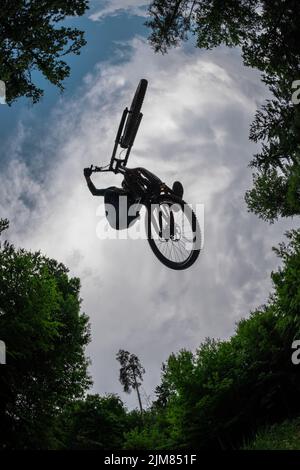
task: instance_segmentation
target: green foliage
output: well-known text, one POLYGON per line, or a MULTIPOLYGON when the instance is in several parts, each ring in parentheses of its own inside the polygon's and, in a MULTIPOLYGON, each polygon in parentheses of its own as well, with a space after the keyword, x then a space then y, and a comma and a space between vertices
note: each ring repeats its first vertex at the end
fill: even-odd
POLYGON ((124 436, 124 443, 123 445, 124 449, 137 449, 141 450, 158 449, 160 450, 171 449, 172 439, 170 433, 172 431, 172 427, 169 421, 165 410, 157 408, 154 404, 151 409, 145 410, 139 422, 135 423, 131 419, 128 423, 128 429, 124 436))
POLYGON ((297 33, 300 22, 300 4, 298 0, 266 0, 262 2, 258 0, 245 1, 241 0, 153 0, 149 8, 150 18, 146 23, 152 30, 149 40, 155 50, 164 53, 171 47, 187 39, 189 31, 196 36, 196 43, 199 48, 211 49, 222 44, 230 47, 239 46, 245 65, 256 68, 262 72, 262 79, 269 88, 274 97, 258 110, 250 130, 250 140, 262 143, 262 151, 255 156, 250 165, 256 170, 253 176, 254 187, 246 193, 246 200, 249 209, 263 219, 272 222, 279 217, 288 217, 300 214, 300 107, 291 102, 293 90, 292 85, 299 77, 300 52, 297 39, 297 33))
POLYGON ((81 48, 86 43, 83 36, 83 32, 77 29, 64 26, 55 27, 67 17, 83 15, 88 7, 88 0, 70 0, 66 1, 58 0, 32 0, 28 1, 20 0, 2 0, 0 12, 0 79, 6 83, 6 99, 8 104, 23 96, 30 98, 33 103, 39 101, 43 94, 43 90, 34 84, 32 74, 37 70, 41 72, 46 79, 63 90, 63 80, 70 75, 70 67, 61 58, 69 53, 79 54, 81 48))
POLYGON ((189 15, 187 12, 190 2, 187 0, 172 0, 166 1, 154 0, 150 6, 149 9, 151 20, 147 21, 146 25, 152 28, 153 32, 149 39, 156 52, 159 51, 165 53, 169 47, 177 45, 180 40, 187 40, 187 33, 191 27, 191 22, 193 11, 191 8, 189 15))
POLYGON ((135 429, 125 435, 124 449, 129 450, 149 450, 153 449, 160 450, 167 449, 169 446, 164 445, 165 435, 161 433, 160 427, 155 424, 151 426, 146 426, 141 430, 135 429))
POLYGON ((266 101, 268 102, 256 113, 255 119, 251 126, 250 133, 250 139, 256 142, 262 141, 262 150, 255 155, 250 165, 257 172, 253 175, 254 187, 246 193, 246 201, 250 210, 263 219, 272 222, 280 216, 287 217, 300 214, 300 107, 293 105, 290 101, 292 83, 290 79, 285 80, 268 79, 267 81, 276 99, 266 101))
POLYGON ((183 40, 187 40, 189 30, 197 37, 197 46, 201 48, 210 49, 224 43, 229 46, 234 46, 239 44, 246 39, 248 32, 255 34, 259 27, 260 15, 255 11, 258 1, 222 0, 199 0, 195 1, 187 0, 153 0, 149 8, 150 18, 146 23, 152 30, 149 40, 155 51, 166 52, 169 47, 178 45, 183 40))
POLYGON ((300 10, 298 0, 266 0, 262 2, 258 0, 157 0, 153 0, 149 8, 150 19, 146 23, 152 30, 149 40, 156 51, 166 52, 169 47, 178 45, 181 41, 188 38, 187 32, 192 32, 196 37, 198 48, 210 49, 223 44, 230 46, 240 46, 245 64, 259 69, 270 74, 286 74, 297 69, 299 62, 299 49, 297 43, 297 30, 299 22, 300 10))
MULTIPOLYGON (((227 341, 206 339, 194 354, 184 349, 170 356, 162 368, 161 383, 156 389, 156 399, 150 408, 140 414, 136 409, 128 413, 118 396, 82 395, 90 384, 84 350, 89 338, 87 318, 80 312, 79 279, 69 278, 66 267, 39 254, 17 249, 5 241, 0 247, 0 337, 7 345, 7 365, 1 367, 0 386, 0 445, 2 449, 104 449, 110 451, 123 449, 164 450, 193 448, 202 449, 237 449, 257 436, 250 448, 297 448, 298 438, 291 433, 300 425, 296 422, 289 431, 289 423, 285 423, 278 428, 272 427, 265 432, 257 430, 300 414, 299 394, 300 386, 298 367, 291 362, 293 340, 300 338, 300 286, 299 282, 300 262, 300 229, 287 232, 287 242, 274 249, 283 264, 272 276, 274 290, 267 303, 239 322, 234 335, 227 341)), ((137 357, 120 349, 118 356, 128 388, 134 388, 142 381, 143 369, 137 357)), ((7 227, 7 221, 0 221, 0 231, 7 227)))
POLYGON ((68 405, 58 419, 57 426, 59 430, 61 448, 76 450, 111 450, 122 449, 123 443, 123 434, 128 428, 126 411, 120 398, 114 395, 110 395, 103 397, 96 395, 88 395, 84 400, 78 400, 68 405))
POLYGON ((227 449, 238 448, 262 426, 274 423, 299 414, 300 410, 299 398, 300 382, 298 369, 291 361, 293 340, 300 337, 299 313, 300 309, 300 287, 299 283, 300 261, 300 230, 288 232, 289 243, 280 245, 275 251, 282 260, 282 267, 272 274, 274 291, 266 305, 253 312, 248 319, 241 320, 237 326, 235 335, 228 341, 218 341, 207 339, 194 354, 185 350, 171 355, 163 367, 161 384, 157 389, 157 399, 154 403, 142 430, 136 429, 126 435, 125 448, 158 449, 186 448, 193 447, 199 449, 227 449))
POLYGON ((286 233, 289 243, 281 243, 278 248, 274 248, 274 250, 279 257, 284 260, 284 265, 276 272, 272 274, 272 278, 276 291, 276 305, 278 309, 278 325, 281 329, 281 334, 289 335, 292 339, 296 339, 300 338, 300 321, 299 317, 300 307, 300 285, 299 281, 300 263, 300 230, 292 230, 286 233))
POLYGON ((254 440, 244 447, 245 450, 300 450, 300 418, 292 420, 287 420, 282 423, 267 427, 264 429, 259 431, 255 437, 254 440))
POLYGON ((69 278, 67 269, 64 265, 37 252, 33 253, 4 242, 0 246, 0 338, 6 343, 7 355, 7 364, 1 368, 0 385, 0 448, 48 448, 53 438, 53 420, 58 411, 75 398, 81 396, 90 384, 90 380, 87 374, 87 361, 83 351, 89 340, 89 329, 87 316, 80 312, 79 279, 69 278))

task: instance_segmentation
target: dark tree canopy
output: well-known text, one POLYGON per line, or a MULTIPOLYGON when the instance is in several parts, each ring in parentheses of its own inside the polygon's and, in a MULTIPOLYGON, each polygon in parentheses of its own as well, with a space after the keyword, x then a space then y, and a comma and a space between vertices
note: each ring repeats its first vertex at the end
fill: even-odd
MULTIPOLYGON (((292 361, 295 340, 300 341, 300 297, 299 282, 300 260, 300 229, 287 232, 288 241, 274 250, 281 260, 281 268, 272 273, 273 291, 267 302, 238 323, 235 334, 226 341, 206 339, 195 353, 185 350, 170 355, 162 369, 161 383, 156 389, 156 401, 146 410, 128 412, 118 396, 83 395, 90 383, 84 349, 89 340, 89 330, 86 316, 80 312, 79 279, 69 277, 67 267, 40 254, 17 249, 5 241, 0 247, 0 338, 5 341, 7 348, 7 364, 0 366, 0 449, 89 449, 110 451, 123 449, 170 450, 177 448, 196 448, 205 450, 236 449, 244 445, 259 428, 297 416, 300 412, 299 395, 300 391, 299 366, 292 361)), ((144 370, 137 356, 121 349, 117 355, 120 365, 120 379, 125 391, 136 390, 138 397, 144 370)), ((7 220, 0 220, 0 233, 8 226, 7 220)))
POLYGON ((0 219, 0 236, 1 234, 1 233, 9 227, 9 221, 6 219, 0 219))
POLYGON ((120 398, 114 395, 109 395, 102 397, 98 395, 87 395, 86 399, 77 400, 66 406, 63 412, 59 417, 57 423, 59 437, 63 448, 74 450, 110 450, 121 449, 123 445, 123 435, 127 429, 127 421, 126 410, 120 398))
POLYGON ((280 217, 300 215, 300 105, 292 102, 293 84, 300 76, 300 49, 298 45, 300 18, 300 1, 293 0, 153 0, 149 8, 150 18, 146 23, 152 30, 149 40, 155 50, 164 53, 171 47, 177 45, 192 34, 196 37, 196 44, 198 48, 211 49, 222 44, 231 47, 240 46, 244 65, 256 68, 262 72, 262 78, 274 96, 257 113, 250 131, 250 140, 262 143, 262 150, 252 159, 251 166, 255 169, 253 188, 245 194, 249 210, 254 212, 260 217, 271 222, 280 217))
POLYGON ((288 77, 280 80, 272 77, 268 80, 265 76, 265 81, 269 83, 274 98, 268 100, 257 112, 250 129, 250 139, 255 142, 262 142, 261 151, 253 157, 250 165, 255 171, 254 176, 254 187, 246 193, 246 199, 249 209, 265 220, 273 221, 280 217, 288 217, 300 214, 300 106, 291 102, 291 84, 288 77))
POLYGON ((285 74, 291 73, 293 79, 298 79, 299 63, 300 53, 297 40, 300 17, 300 8, 298 0, 153 0, 149 8, 150 20, 146 23, 152 30, 149 40, 156 51, 166 52, 169 47, 177 45, 180 41, 188 39, 188 33, 195 34, 197 47, 208 49, 224 44, 230 47, 241 46, 244 63, 268 73, 285 74))
POLYGON ((246 319, 242 319, 238 324, 235 333, 230 339, 225 341, 206 339, 195 353, 185 350, 170 355, 163 367, 160 387, 156 388, 157 400, 153 404, 152 409, 145 413, 143 429, 130 430, 126 436, 125 448, 155 449, 193 448, 209 450, 239 449, 261 427, 299 416, 300 410, 299 396, 300 390, 299 364, 295 365, 291 360, 293 351, 292 343, 300 338, 300 294, 299 283, 300 261, 300 230, 293 230, 287 234, 288 242, 280 245, 275 251, 282 261, 282 265, 272 276, 274 289, 267 303, 256 310, 246 319))
POLYGON ((58 412, 70 401, 81 396, 91 383, 87 370, 88 362, 85 356, 85 347, 89 341, 89 328, 87 316, 80 312, 79 279, 68 277, 68 270, 64 265, 37 252, 29 252, 23 249, 17 249, 6 241, 0 244, 0 338, 6 345, 6 365, 1 367, 0 384, 0 449, 6 448, 29 449, 49 448, 54 437, 53 422, 58 412))
POLYGON ((127 351, 123 350, 119 350, 117 354, 117 359, 120 363, 120 381, 123 386, 126 393, 130 393, 131 389, 134 389, 138 386, 140 386, 143 380, 143 375, 145 371, 140 362, 139 358, 134 354, 132 354, 127 351))
POLYGON ((139 402, 140 410, 142 413, 142 407, 139 389, 142 383, 145 370, 142 366, 139 359, 136 355, 120 349, 116 356, 117 359, 120 363, 120 374, 119 378, 120 382, 123 386, 123 388, 126 393, 130 393, 132 389, 136 390, 139 402))
POLYGON ((34 83, 33 74, 36 70, 40 71, 46 79, 63 90, 63 80, 69 76, 70 68, 61 57, 71 53, 79 54, 82 46, 86 43, 83 36, 83 32, 75 28, 68 27, 61 24, 67 16, 82 16, 88 7, 88 0, 2 0, 0 12, 0 79, 6 83, 6 100, 8 104, 23 96, 30 98, 33 103, 39 101, 43 94, 43 90, 34 83))

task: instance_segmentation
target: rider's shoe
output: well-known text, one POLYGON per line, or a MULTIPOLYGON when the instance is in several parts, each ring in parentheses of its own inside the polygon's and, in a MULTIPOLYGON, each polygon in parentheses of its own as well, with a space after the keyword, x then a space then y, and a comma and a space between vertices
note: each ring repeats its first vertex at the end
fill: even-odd
POLYGON ((184 189, 182 183, 178 181, 175 181, 173 184, 172 189, 176 196, 178 196, 180 198, 184 197, 183 196, 184 189))

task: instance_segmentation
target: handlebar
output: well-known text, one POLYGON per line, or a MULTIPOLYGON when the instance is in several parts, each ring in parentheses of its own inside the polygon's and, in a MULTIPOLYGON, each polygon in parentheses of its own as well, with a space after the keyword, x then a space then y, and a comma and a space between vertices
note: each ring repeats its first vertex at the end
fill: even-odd
POLYGON ((112 163, 106 165, 102 167, 94 166, 96 165, 91 165, 90 168, 91 172, 111 172, 118 173, 121 165, 124 164, 125 160, 124 159, 114 158, 114 163, 115 161, 116 165, 115 167, 112 167, 112 163))

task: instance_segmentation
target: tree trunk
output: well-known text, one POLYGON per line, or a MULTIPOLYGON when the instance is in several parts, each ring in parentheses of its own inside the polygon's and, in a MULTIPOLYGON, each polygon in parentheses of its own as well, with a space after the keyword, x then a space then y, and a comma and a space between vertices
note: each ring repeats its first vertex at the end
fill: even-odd
POLYGON ((143 411, 141 399, 139 389, 134 371, 133 372, 135 384, 135 388, 137 393, 139 404, 141 415, 143 412, 143 411))

